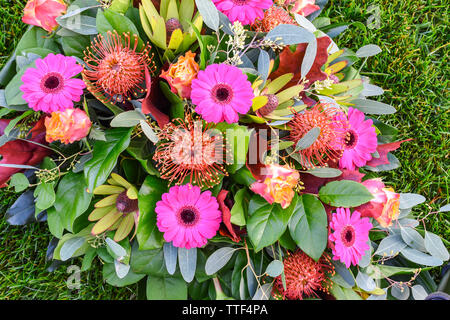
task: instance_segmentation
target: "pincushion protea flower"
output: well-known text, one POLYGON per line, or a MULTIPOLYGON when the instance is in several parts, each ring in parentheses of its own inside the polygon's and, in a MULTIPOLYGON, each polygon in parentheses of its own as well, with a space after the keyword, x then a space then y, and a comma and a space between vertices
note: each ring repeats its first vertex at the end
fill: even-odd
POLYGON ((287 257, 283 260, 286 289, 285 291, 281 277, 281 276, 276 277, 272 293, 275 297, 280 295, 285 299, 294 300, 298 299, 301 300, 308 297, 314 296, 318 297, 318 292, 321 291, 327 293, 331 285, 330 276, 334 275, 334 267, 330 262, 328 256, 325 254, 316 262, 299 249, 293 253, 288 252, 287 257))
POLYGON ((290 24, 294 25, 296 24, 294 20, 286 10, 280 7, 276 6, 272 6, 272 7, 265 11, 262 19, 257 19, 252 26, 253 29, 258 32, 269 32, 277 26, 283 24, 290 24))
POLYGON ((225 157, 225 148, 222 137, 214 135, 214 124, 209 124, 203 125, 202 121, 195 121, 188 115, 185 120, 177 119, 166 125, 159 135, 159 138, 162 143, 158 145, 153 158, 157 163, 161 177, 177 184, 181 184, 188 182, 198 185, 201 187, 206 186, 210 187, 219 183, 222 175, 228 175, 223 165, 225 157))
POLYGON ((102 185, 93 190, 94 195, 106 195, 106 197, 95 204, 95 208, 88 217, 89 221, 98 221, 94 226, 91 232, 94 236, 109 230, 116 230, 114 238, 114 241, 119 242, 129 235, 134 225, 136 230, 139 218, 138 198, 138 192, 135 186, 131 184, 118 174, 112 173, 110 179, 108 179, 108 184, 102 185))
POLYGON ((147 43, 142 50, 138 51, 138 36, 133 34, 133 41, 129 33, 124 33, 120 35, 115 31, 108 31, 104 37, 101 33, 91 42, 91 47, 84 51, 84 60, 87 66, 83 70, 82 75, 86 81, 88 90, 102 102, 121 101, 131 96, 145 92, 145 68, 152 72, 154 71, 153 55, 149 56, 151 46, 147 43), (104 92, 107 98, 102 97, 104 92))
POLYGON ((324 166, 328 160, 335 161, 341 157, 345 134, 343 126, 335 116, 340 110, 333 107, 328 107, 323 104, 316 104, 315 106, 301 113, 294 112, 294 118, 287 124, 291 129, 289 139, 297 143, 307 133, 314 128, 320 128, 320 133, 317 139, 307 148, 299 150, 299 154, 304 167, 309 168, 319 165, 324 166))

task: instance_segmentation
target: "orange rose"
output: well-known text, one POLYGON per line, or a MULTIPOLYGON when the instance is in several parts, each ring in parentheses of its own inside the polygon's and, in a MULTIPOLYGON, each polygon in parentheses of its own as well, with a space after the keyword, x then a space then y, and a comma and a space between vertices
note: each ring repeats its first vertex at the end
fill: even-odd
POLYGON ((60 16, 66 12, 67 6, 63 0, 29 0, 24 9, 24 16, 22 17, 22 21, 27 24, 34 25, 42 28, 49 32, 55 29, 58 25, 56 18, 60 16))
POLYGON ((399 202, 400 194, 394 192, 392 188, 386 187, 380 178, 366 180, 362 183, 372 194, 374 198, 369 202, 358 207, 355 210, 359 211, 363 217, 371 217, 377 220, 378 223, 384 228, 388 227, 392 225, 392 221, 397 219, 399 215, 399 202))
POLYGON ((192 80, 196 78, 199 71, 199 66, 194 59, 196 54, 189 51, 183 56, 179 57, 176 63, 170 65, 168 70, 161 73, 161 77, 168 81, 171 88, 171 91, 177 94, 182 98, 190 98, 191 90, 191 86, 192 80))
POLYGON ((58 140, 65 144, 73 143, 82 139, 88 135, 92 123, 89 118, 83 110, 79 109, 67 109, 63 112, 58 111, 51 113, 51 117, 45 117, 46 136, 46 140, 48 143, 58 140))
POLYGON ((252 191, 260 195, 271 204, 275 202, 281 204, 283 209, 287 208, 290 204, 295 194, 294 188, 297 184, 299 180, 299 174, 297 170, 274 164, 266 167, 268 173, 263 181, 254 183, 249 187, 252 191))

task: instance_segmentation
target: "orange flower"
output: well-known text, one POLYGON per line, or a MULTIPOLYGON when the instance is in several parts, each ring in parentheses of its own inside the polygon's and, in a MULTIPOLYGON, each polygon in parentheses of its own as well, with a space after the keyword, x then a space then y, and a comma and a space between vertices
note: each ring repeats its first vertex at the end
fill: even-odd
POLYGON ((373 179, 365 180, 362 184, 371 192, 374 197, 371 201, 356 208, 355 210, 359 211, 363 217, 371 217, 377 220, 378 223, 384 228, 388 227, 392 225, 392 221, 397 219, 399 215, 399 203, 400 194, 394 192, 394 190, 390 187, 386 187, 380 178, 373 179))
POLYGON ((50 143, 59 139, 64 144, 74 143, 72 142, 78 141, 87 136, 92 124, 89 118, 83 110, 79 109, 67 109, 63 112, 58 111, 51 113, 51 117, 45 117, 46 137, 46 141, 50 143))
POLYGON ((67 6, 63 0, 29 0, 26 5, 24 9, 24 16, 22 17, 22 21, 27 24, 34 25, 42 28, 49 32, 55 30, 58 25, 56 18, 60 16, 66 12, 67 6))
POLYGON ((297 184, 299 180, 299 172, 293 169, 283 166, 273 164, 266 166, 267 173, 263 182, 255 182, 249 187, 252 191, 260 195, 271 204, 275 202, 281 204, 283 209, 287 208, 290 204, 295 194, 294 188, 297 184))
POLYGON ((183 56, 179 57, 176 63, 170 65, 168 70, 161 73, 161 77, 168 81, 172 91, 177 94, 182 98, 190 98, 191 92, 191 86, 192 80, 196 78, 199 71, 199 66, 194 59, 196 54, 189 51, 183 56))

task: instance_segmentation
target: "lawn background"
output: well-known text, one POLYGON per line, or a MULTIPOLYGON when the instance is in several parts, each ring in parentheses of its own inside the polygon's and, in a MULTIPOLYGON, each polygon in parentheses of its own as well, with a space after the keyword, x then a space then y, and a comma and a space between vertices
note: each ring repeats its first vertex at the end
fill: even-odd
MULTIPOLYGON (((448 86, 449 26, 449 1, 390 0, 368 1, 336 1, 330 0, 322 16, 329 16, 333 22, 359 22, 366 25, 373 12, 368 11, 369 6, 377 5, 380 10, 380 28, 362 30, 353 24, 346 32, 334 39, 341 48, 346 47, 354 51, 364 45, 371 43, 380 46, 384 52, 369 59, 361 74, 371 77, 373 83, 383 88, 386 93, 379 99, 392 105, 398 110, 395 115, 381 117, 383 120, 399 129, 399 140, 410 138, 415 140, 404 144, 395 153, 403 165, 397 170, 381 174, 385 183, 395 188, 397 192, 409 192, 422 194, 428 201, 414 209, 415 214, 422 216, 450 202, 449 193, 449 130, 450 126, 448 86)), ((134 299, 136 286, 125 288, 116 288, 102 282, 101 266, 99 261, 90 271, 81 273, 81 289, 72 291, 67 288, 66 281, 69 275, 64 266, 50 274, 46 269, 46 249, 51 237, 45 223, 29 225, 23 227, 9 226, 4 219, 4 213, 16 197, 13 192, 3 189, 0 193, 0 299, 134 299)), ((26 0, 0 0, 0 69, 13 50, 27 26, 20 22, 26 0)), ((450 241, 450 222, 448 213, 431 214, 425 228, 450 241)), ((81 265, 81 259, 71 263, 81 265)))

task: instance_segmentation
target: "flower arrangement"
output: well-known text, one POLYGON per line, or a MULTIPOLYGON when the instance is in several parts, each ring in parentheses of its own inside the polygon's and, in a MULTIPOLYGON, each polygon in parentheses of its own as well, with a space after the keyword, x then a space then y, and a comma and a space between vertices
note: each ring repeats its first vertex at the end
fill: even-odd
POLYGON ((148 299, 404 299, 423 299, 438 290, 428 271, 450 259, 443 239, 425 229, 424 219, 415 219, 412 208, 426 200, 418 194, 396 192, 377 176, 377 172, 396 169, 400 163, 393 153, 405 141, 395 141, 397 130, 376 117, 395 113, 394 107, 370 98, 384 92, 352 65, 379 53, 381 48, 368 44, 356 52, 338 48, 332 39, 342 27, 314 22, 328 1, 278 0, 140 0, 28 0, 22 21, 31 25, 0 74, 0 155, 0 185, 21 194, 5 215, 10 224, 45 222, 54 238, 47 249, 54 268, 74 258, 82 257, 82 271, 91 269, 96 258, 102 262, 104 280, 115 287, 140 283, 148 299))

